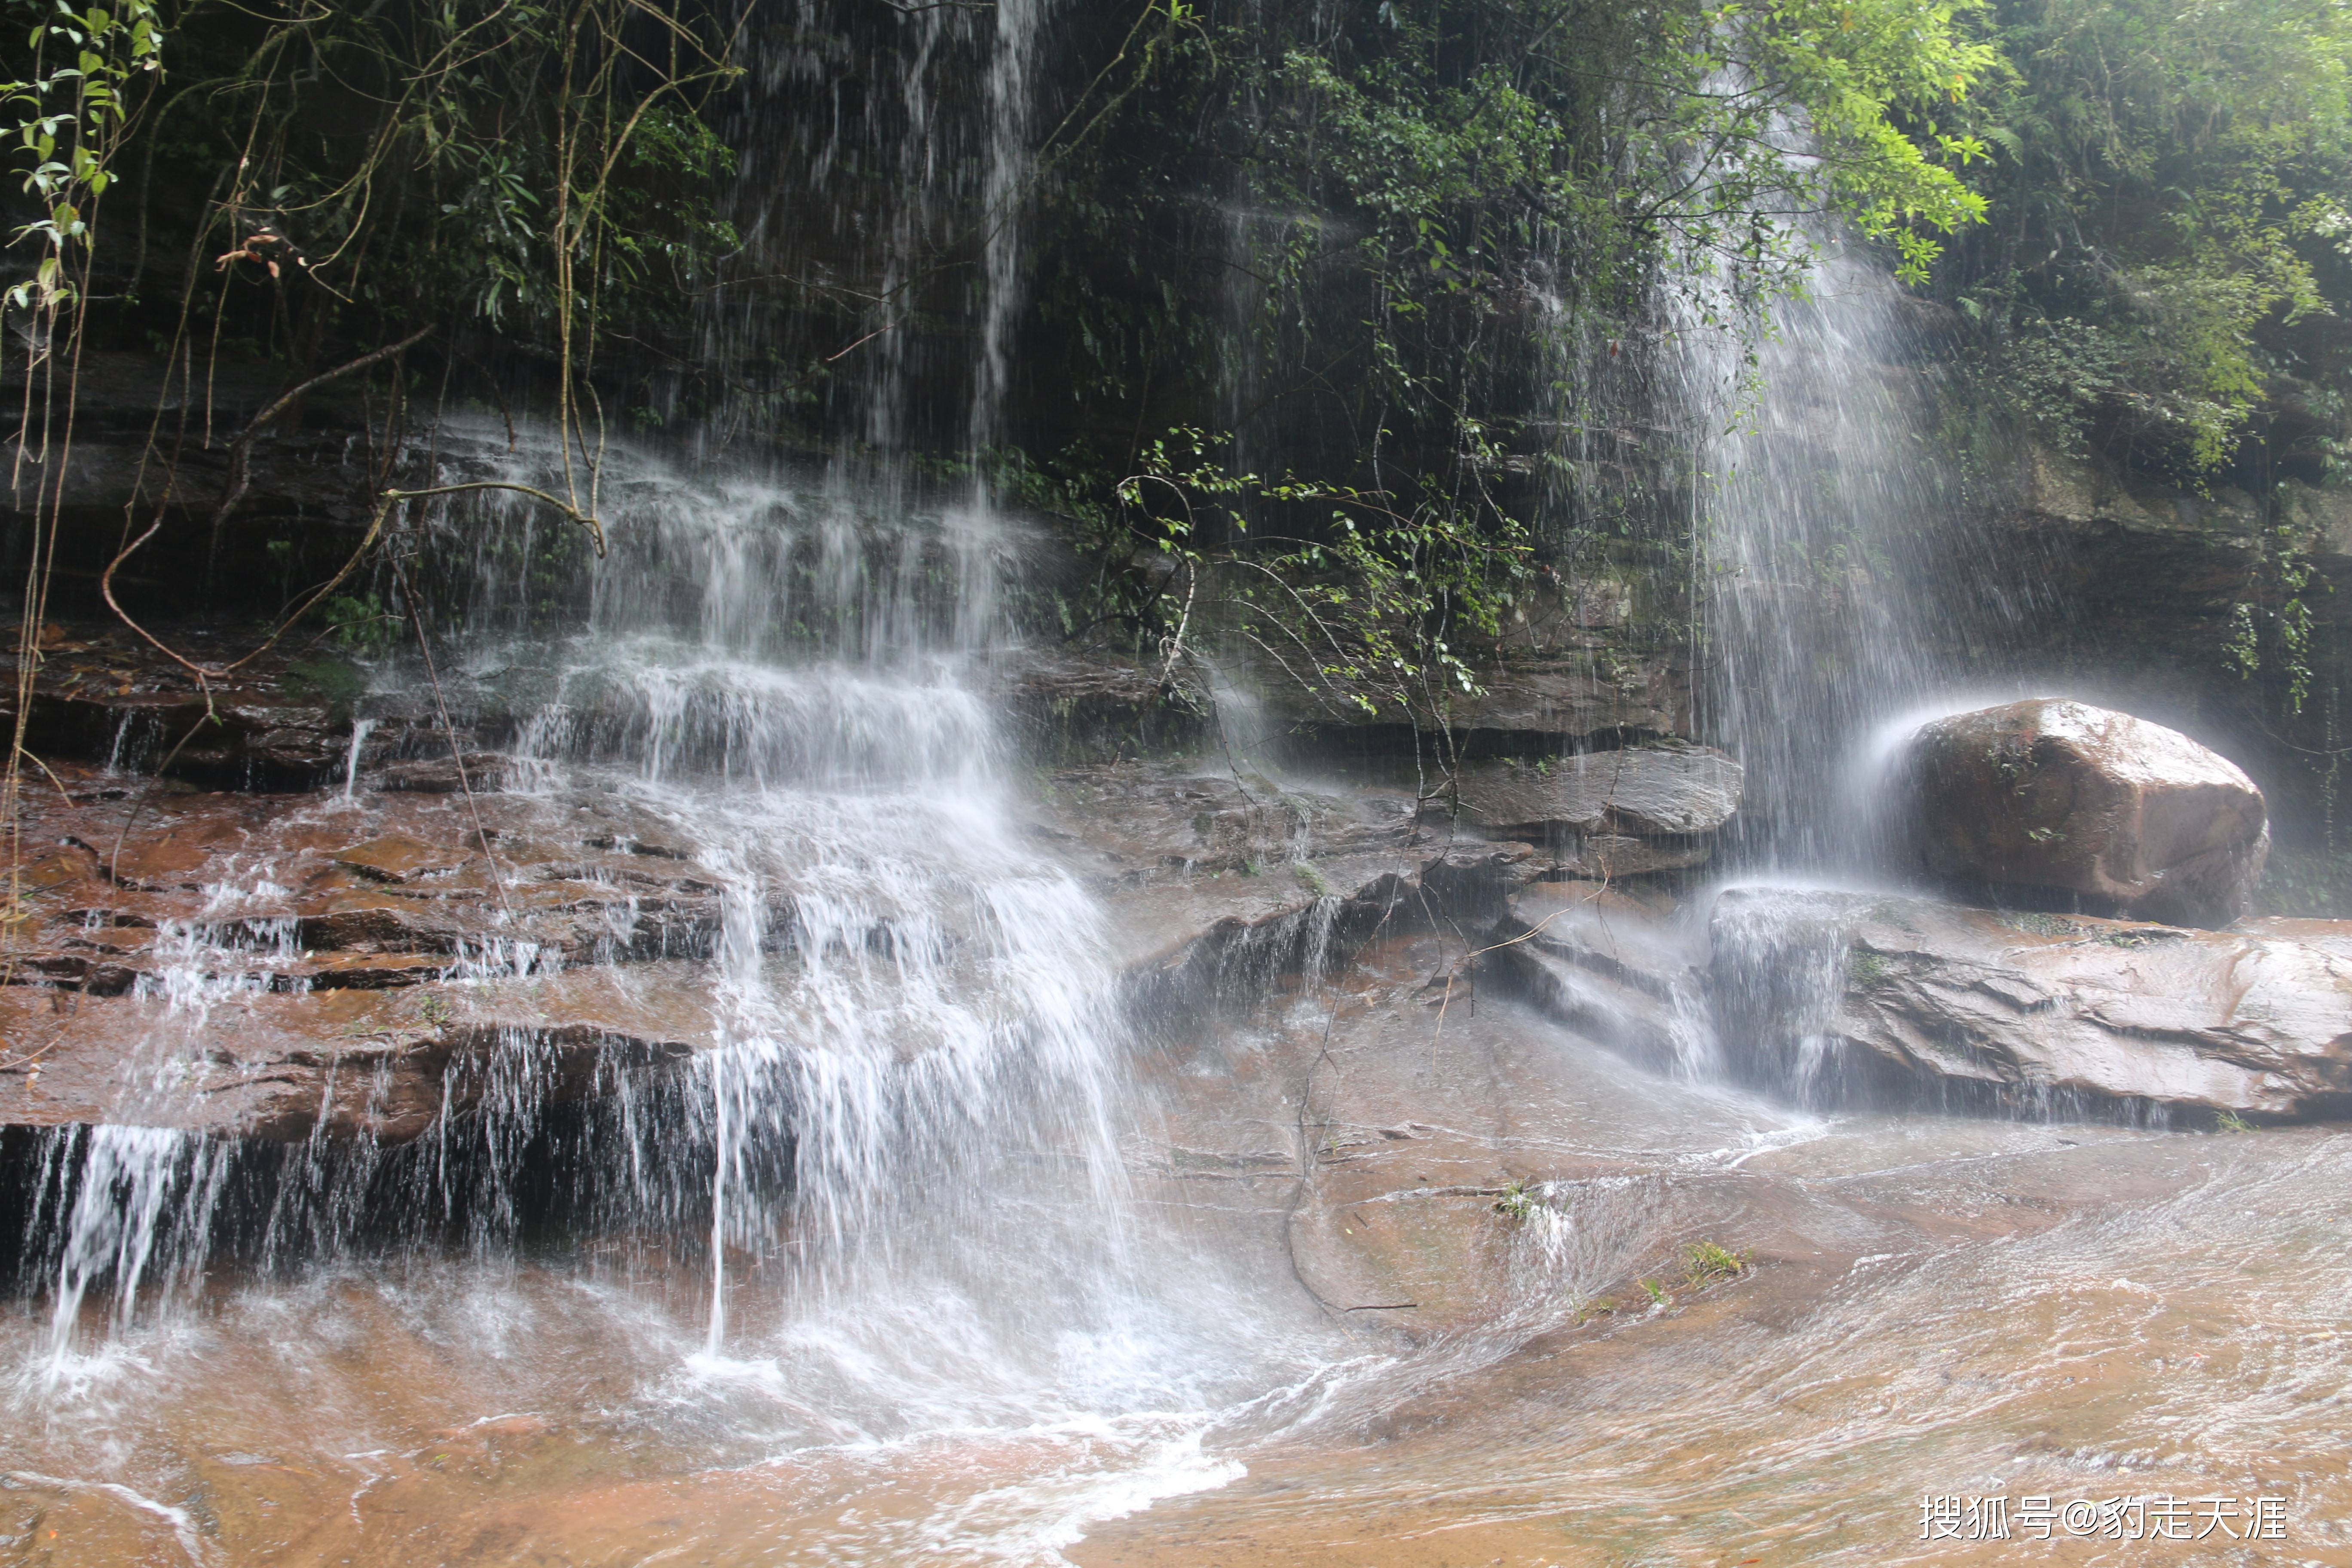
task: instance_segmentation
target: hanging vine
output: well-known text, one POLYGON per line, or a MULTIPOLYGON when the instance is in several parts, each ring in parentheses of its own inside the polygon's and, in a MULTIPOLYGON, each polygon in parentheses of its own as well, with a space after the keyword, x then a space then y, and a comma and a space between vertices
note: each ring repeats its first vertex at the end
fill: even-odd
POLYGON ((8 236, 12 250, 33 255, 31 273, 6 289, 5 310, 25 318, 23 396, 11 457, 11 498, 28 523, 27 569, 17 624, 13 720, 0 802, 9 837, 7 899, 0 917, 11 932, 21 922, 22 853, 19 804, 28 756, 25 745, 64 500, 99 205, 110 186, 136 110, 161 68, 163 39, 157 7, 148 0, 79 10, 59 0, 42 9, 29 32, 29 68, 0 88, 12 117, 9 152, 39 213, 8 236))

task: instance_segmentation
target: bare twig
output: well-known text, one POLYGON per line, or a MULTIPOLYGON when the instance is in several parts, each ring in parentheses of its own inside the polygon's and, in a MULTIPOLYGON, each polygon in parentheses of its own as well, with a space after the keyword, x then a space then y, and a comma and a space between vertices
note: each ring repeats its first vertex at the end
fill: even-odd
POLYGON ((418 344, 438 329, 430 324, 406 337, 310 378, 287 392, 256 416, 230 443, 232 449, 248 446, 265 426, 302 396, 319 386, 370 368, 418 344))
POLYGON ((394 578, 407 602, 439 722, 450 749, 452 763, 483 855, 489 865, 492 884, 510 930, 515 925, 513 911, 507 897, 504 872, 491 847, 465 766, 463 755, 432 658, 417 597, 411 589, 400 562, 394 561, 394 578))

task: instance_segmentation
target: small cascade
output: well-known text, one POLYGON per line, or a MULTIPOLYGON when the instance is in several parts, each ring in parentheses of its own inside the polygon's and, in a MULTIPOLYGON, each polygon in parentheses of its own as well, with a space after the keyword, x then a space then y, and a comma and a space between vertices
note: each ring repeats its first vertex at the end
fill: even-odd
POLYGON ((1803 892, 1777 893, 1768 889, 1746 890, 1738 900, 1727 902, 1712 924, 1709 990, 1717 1029, 1741 1043, 1744 1071, 1806 1106, 1822 1107, 1843 1103, 1856 1085, 1845 1080, 1849 1070, 1832 1029, 1845 987, 1850 942, 1843 903, 1803 892))
MULTIPOLYGON (((211 894, 203 917, 159 933, 173 963, 138 994, 152 1023, 134 1127, 52 1139, 47 1196, 26 1241, 54 1281, 56 1354, 150 1317, 160 1282, 192 1287, 215 1244, 280 1270, 424 1244, 497 1260, 543 1215, 701 1272, 697 1366, 719 1381, 784 1378, 793 1432, 813 1440, 1162 1402, 1180 1363, 1139 1349, 1137 1312, 1158 1313, 1134 1253, 1118 1140, 1134 1113, 1102 913, 1070 873, 1028 843, 1009 809, 1007 756, 984 687, 1008 637, 998 584, 1022 559, 1019 534, 970 504, 896 515, 842 484, 703 483, 632 458, 604 480, 613 557, 577 592, 587 624, 565 638, 536 635, 509 611, 527 596, 499 573, 530 570, 548 541, 522 506, 416 520, 473 541, 473 635, 440 672, 450 701, 483 733, 505 736, 503 809, 575 833, 580 812, 624 813, 634 847, 709 888, 715 924, 696 942, 702 1046, 672 1068, 604 1068, 611 1091, 564 1110, 554 1060, 527 1030, 499 1025, 452 1063, 440 1114, 407 1144, 317 1134, 293 1146, 213 1143, 168 1130, 212 1018, 304 984, 300 932, 276 911, 268 856, 211 894), (82 1302, 103 1286, 113 1292, 107 1321, 86 1320, 82 1302)), ((436 973, 449 994, 508 995, 562 974, 550 949, 497 919, 487 931, 453 936, 436 973)), ((455 468, 546 484, 540 451, 449 444, 455 468)), ((460 872, 528 897, 494 840, 460 872)), ((338 795, 309 810, 347 840, 364 801, 338 795)), ((1209 1332, 1217 1354, 1247 1358, 1238 1322, 1209 1332)), ((372 1105, 362 1081, 330 1090, 372 1105)), ((614 960, 633 939, 616 916, 614 960)))
POLYGON ((354 718, 343 776, 341 798, 347 802, 352 799, 356 791, 359 773, 368 738, 375 727, 375 721, 365 717, 354 718))
POLYGON ((101 1283, 108 1291, 107 1324, 118 1333, 135 1321, 142 1303, 152 1310, 196 1278, 191 1263, 202 1261, 232 1162, 226 1146, 162 1126, 109 1125, 65 1130, 51 1141, 36 1177, 36 1202, 27 1222, 28 1233, 54 1237, 54 1288, 47 1359, 27 1371, 47 1392, 72 1376, 84 1300, 101 1283))

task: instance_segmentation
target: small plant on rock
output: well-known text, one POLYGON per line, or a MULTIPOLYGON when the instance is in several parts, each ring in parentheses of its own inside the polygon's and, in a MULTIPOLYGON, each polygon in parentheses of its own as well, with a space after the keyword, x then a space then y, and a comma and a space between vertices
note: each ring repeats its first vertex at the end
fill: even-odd
POLYGON ((2042 911, 2019 911, 2001 915, 2001 922, 2013 930, 2034 935, 2051 937, 2070 937, 2081 934, 2084 928, 2063 916, 2042 911))
POLYGON ((1524 1223, 1539 1205, 1539 1200, 1529 1191, 1528 1184, 1523 1178, 1514 1180, 1505 1187, 1492 1206, 1495 1212, 1516 1223, 1524 1223))
POLYGON ((1712 1240, 1699 1240, 1687 1245, 1685 1253, 1685 1279, 1692 1289, 1704 1289, 1712 1284, 1736 1278, 1747 1272, 1749 1267, 1748 1254, 1730 1251, 1712 1240))
POLYGON ((1890 971, 1889 962, 1884 955, 1860 948, 1848 951, 1846 961, 1847 974, 1853 983, 1871 986, 1886 978, 1890 971))

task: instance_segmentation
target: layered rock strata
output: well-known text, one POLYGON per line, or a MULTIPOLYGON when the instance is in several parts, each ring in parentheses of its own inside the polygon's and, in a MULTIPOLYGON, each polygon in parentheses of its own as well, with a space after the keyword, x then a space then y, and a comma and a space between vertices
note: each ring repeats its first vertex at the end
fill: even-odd
POLYGON ((1744 770, 1722 752, 1677 741, 1658 741, 1611 750, 1532 759, 1469 759, 1460 764, 1456 788, 1460 824, 1481 833, 1544 845, 1558 851, 1559 875, 1603 879, 1685 868, 1703 864, 1711 854, 1713 835, 1738 810, 1744 770))
POLYGON ((1954 1109, 2023 1111, 2188 1111, 2278 1119, 2343 1114, 2352 1108, 2352 921, 2252 920, 2228 933, 2045 912, 1999 912, 1914 898, 1850 893, 1736 889, 1721 898, 1711 920, 1708 984, 1720 1038, 1738 1072, 1822 1103, 1943 1103, 1954 1109))

